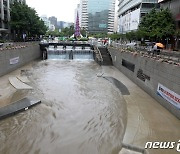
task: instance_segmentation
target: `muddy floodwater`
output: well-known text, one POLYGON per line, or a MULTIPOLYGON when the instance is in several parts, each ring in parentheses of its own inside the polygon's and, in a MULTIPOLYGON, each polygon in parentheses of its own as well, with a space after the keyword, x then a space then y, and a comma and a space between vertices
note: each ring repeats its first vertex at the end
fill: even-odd
MULTIPOLYGON (((102 68, 93 61, 79 61, 57 60, 48 60, 46 61, 34 62, 31 69, 26 71, 26 74, 31 82, 30 85, 34 89, 22 94, 25 94, 40 99, 42 103, 26 111, 0 121, 0 153, 5 154, 117 154, 121 148, 122 141, 126 125, 126 104, 119 90, 119 89, 102 77, 97 77, 97 74, 103 73, 102 68)), ((16 92, 14 95, 21 95, 16 92)))

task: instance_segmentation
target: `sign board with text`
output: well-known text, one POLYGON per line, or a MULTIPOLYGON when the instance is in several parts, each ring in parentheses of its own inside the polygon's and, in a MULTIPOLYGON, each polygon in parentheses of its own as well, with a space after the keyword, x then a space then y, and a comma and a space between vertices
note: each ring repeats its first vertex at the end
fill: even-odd
POLYGON ((107 24, 99 24, 99 28, 107 28, 107 24))
POLYGON ((13 65, 18 63, 19 61, 19 57, 15 57, 15 58, 10 59, 10 65, 13 65))
POLYGON ((157 94, 173 105, 177 108, 180 109, 180 95, 172 91, 166 87, 159 83, 158 86, 157 90, 157 94))

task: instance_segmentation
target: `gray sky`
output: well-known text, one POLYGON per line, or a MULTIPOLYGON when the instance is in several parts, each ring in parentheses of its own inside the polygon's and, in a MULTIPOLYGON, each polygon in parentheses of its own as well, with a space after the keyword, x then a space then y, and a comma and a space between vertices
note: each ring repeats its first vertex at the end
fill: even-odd
POLYGON ((56 16, 58 19, 58 21, 74 22, 74 16, 75 10, 77 6, 78 3, 80 3, 80 0, 26 0, 26 2, 30 7, 35 8, 35 9, 40 17, 42 15, 47 15, 48 17, 52 16, 56 16))

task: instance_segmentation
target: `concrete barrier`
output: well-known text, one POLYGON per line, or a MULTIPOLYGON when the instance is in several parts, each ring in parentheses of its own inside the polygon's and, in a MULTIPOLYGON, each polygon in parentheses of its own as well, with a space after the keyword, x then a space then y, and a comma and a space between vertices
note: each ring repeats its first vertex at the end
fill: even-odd
POLYGON ((165 63, 152 58, 146 57, 144 57, 139 54, 128 52, 122 52, 122 51, 115 48, 114 48, 109 47, 109 51, 111 55, 114 66, 117 68, 130 79, 140 87, 154 98, 162 105, 174 115, 179 119, 180 119, 180 86, 180 67, 176 65, 165 63), (161 90, 163 95, 160 96, 159 90, 161 90))
POLYGON ((2 76, 12 71, 13 71, 22 66, 33 60, 40 58, 40 48, 37 42, 36 44, 28 45, 28 47, 26 47, 15 49, 5 49, 0 51, 0 76, 2 76))

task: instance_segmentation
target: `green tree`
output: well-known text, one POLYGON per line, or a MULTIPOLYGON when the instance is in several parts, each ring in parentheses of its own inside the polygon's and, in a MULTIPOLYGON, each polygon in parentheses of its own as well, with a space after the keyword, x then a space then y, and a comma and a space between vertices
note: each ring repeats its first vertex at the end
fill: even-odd
POLYGON ((73 35, 75 30, 74 31, 74 26, 73 25, 69 27, 67 27, 62 29, 62 32, 61 32, 63 36, 69 37, 73 35))
POLYGON ((53 31, 48 31, 46 32, 46 36, 50 36, 49 35, 57 37, 59 36, 60 37, 69 37, 73 35, 74 33, 74 26, 73 25, 69 27, 67 27, 62 29, 60 33, 58 29, 57 29, 53 31))
POLYGON ((55 37, 60 36, 61 36, 61 33, 57 30, 53 31, 47 31, 46 35, 49 36, 50 35, 55 37))
POLYGON ((126 34, 126 39, 130 40, 131 41, 139 39, 138 38, 137 34, 139 33, 132 31, 127 33, 126 34))
POLYGON ((17 35, 15 39, 22 40, 22 34, 26 34, 28 38, 29 37, 34 37, 40 35, 42 35, 46 33, 47 28, 44 24, 44 23, 38 16, 35 10, 29 7, 26 4, 15 1, 11 6, 10 15, 11 13, 11 19, 10 24, 12 32, 13 30, 14 35, 17 35))
POLYGON ((157 11, 154 9, 152 9, 142 20, 139 26, 138 33, 141 34, 142 37, 146 39, 150 39, 156 41, 161 39, 165 39, 167 37, 171 38, 175 33, 175 26, 174 21, 172 17, 172 15, 168 9, 157 11))
POLYGON ((100 33, 90 33, 90 36, 92 36, 96 38, 106 38, 108 36, 106 32, 101 32, 103 33, 98 32, 100 33))
POLYGON ((83 26, 83 29, 82 27, 80 31, 82 36, 85 37, 87 35, 87 31, 83 26))
POLYGON ((107 36, 112 40, 119 40, 121 38, 121 34, 114 33, 107 36))
POLYGON ((176 30, 175 37, 175 49, 177 50, 178 49, 178 45, 180 41, 179 42, 180 38, 180 30, 176 30))

